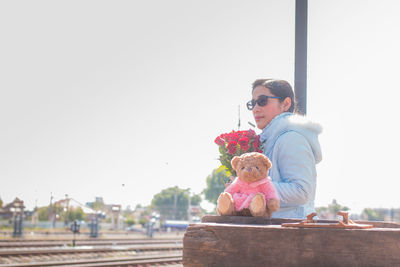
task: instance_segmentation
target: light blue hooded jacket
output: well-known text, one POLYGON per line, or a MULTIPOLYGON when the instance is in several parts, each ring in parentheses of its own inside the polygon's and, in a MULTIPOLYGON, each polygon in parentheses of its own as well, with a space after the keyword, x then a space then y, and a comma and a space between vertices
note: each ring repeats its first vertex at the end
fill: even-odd
POLYGON ((318 139, 318 134, 322 132, 322 127, 318 124, 306 120, 305 117, 286 112, 275 117, 262 131, 260 138, 263 148, 263 153, 271 159, 272 165, 269 174, 280 198, 280 210, 272 215, 273 218, 305 218, 307 214, 314 212, 314 203, 316 187, 316 164, 322 160, 322 155, 320 145, 318 139))

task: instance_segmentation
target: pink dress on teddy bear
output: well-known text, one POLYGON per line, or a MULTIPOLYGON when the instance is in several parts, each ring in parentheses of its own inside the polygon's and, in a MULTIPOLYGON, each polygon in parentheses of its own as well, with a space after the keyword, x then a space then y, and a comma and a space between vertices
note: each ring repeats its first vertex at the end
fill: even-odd
POLYGON ((249 183, 243 181, 237 177, 232 184, 227 187, 224 191, 231 194, 234 201, 235 210, 240 211, 244 209, 249 207, 252 199, 257 193, 261 193, 265 196, 266 204, 270 199, 274 198, 278 199, 278 197, 275 188, 272 183, 269 177, 266 177, 258 181, 249 183))

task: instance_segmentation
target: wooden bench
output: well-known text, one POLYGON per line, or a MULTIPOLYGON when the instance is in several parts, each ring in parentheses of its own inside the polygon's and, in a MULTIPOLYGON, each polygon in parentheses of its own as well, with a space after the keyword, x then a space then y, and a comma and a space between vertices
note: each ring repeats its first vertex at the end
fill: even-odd
MULTIPOLYGON (((400 266, 400 224, 394 223, 363 221, 358 221, 354 223, 367 224, 372 224, 374 228, 366 229, 305 228, 291 227, 282 227, 281 223, 292 223, 301 222, 301 220, 289 219, 268 219, 251 217, 231 216, 204 216, 201 223, 189 225, 183 238, 183 264, 188 267, 201 266, 305 266, 400 266)), ((319 223, 337 223, 339 221, 315 220, 319 223)))

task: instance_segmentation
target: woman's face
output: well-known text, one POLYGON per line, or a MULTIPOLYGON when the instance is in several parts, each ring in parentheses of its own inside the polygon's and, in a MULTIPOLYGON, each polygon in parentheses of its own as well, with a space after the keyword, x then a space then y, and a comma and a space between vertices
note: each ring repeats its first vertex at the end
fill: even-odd
MULTIPOLYGON (((276 116, 288 110, 287 109, 284 104, 284 102, 280 103, 280 99, 274 98, 268 98, 267 105, 262 107, 257 104, 252 111, 256 124, 259 129, 264 129, 272 120, 276 116)), ((256 100, 262 95, 270 96, 274 96, 269 89, 261 85, 255 87, 252 94, 252 99, 256 100)))

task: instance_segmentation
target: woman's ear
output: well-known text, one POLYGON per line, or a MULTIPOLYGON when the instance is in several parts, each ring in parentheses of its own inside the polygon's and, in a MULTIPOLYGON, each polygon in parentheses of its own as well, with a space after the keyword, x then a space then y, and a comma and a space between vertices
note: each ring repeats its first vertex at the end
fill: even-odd
POLYGON ((285 112, 289 110, 292 104, 292 101, 290 97, 287 97, 283 100, 282 105, 283 109, 285 112))

